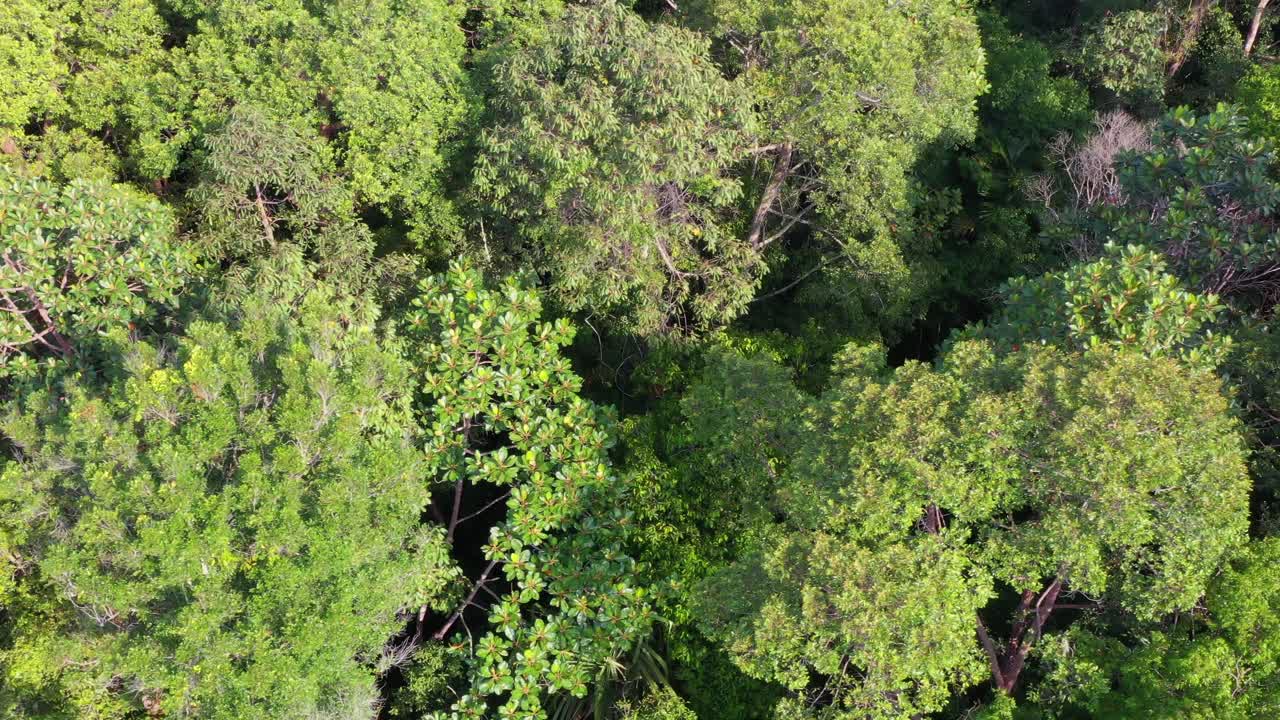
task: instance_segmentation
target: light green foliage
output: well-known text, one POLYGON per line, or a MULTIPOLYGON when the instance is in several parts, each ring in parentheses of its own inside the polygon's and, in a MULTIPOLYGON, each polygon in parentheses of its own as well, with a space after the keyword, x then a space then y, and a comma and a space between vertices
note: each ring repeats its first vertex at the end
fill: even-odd
POLYGON ((624 652, 648 631, 653 618, 643 589, 633 584, 634 564, 622 547, 630 521, 622 485, 611 473, 606 451, 612 440, 600 409, 577 396, 581 383, 559 350, 570 342, 573 331, 565 321, 541 322, 539 297, 512 281, 495 288, 486 287, 479 273, 457 266, 424 284, 407 321, 410 337, 419 339, 421 389, 431 401, 423 406, 428 466, 437 479, 461 488, 483 483, 509 489, 506 518, 492 527, 483 555, 489 563, 477 583, 497 581, 506 588, 488 609, 489 630, 473 639, 457 629, 451 638, 469 654, 474 682, 471 691, 453 704, 452 717, 484 717, 487 699, 498 699, 498 718, 544 717, 543 699, 558 692, 583 697, 601 665, 624 652))
POLYGON ((28 177, 0 164, 0 236, 5 240, 0 252, 0 372, 32 373, 34 354, 49 353, 66 358, 77 353, 100 332, 120 328, 147 316, 148 301, 176 302, 176 294, 192 264, 191 253, 173 240, 173 220, 167 208, 135 191, 97 181, 73 181, 64 187, 28 177))
POLYGON ((1254 542, 1215 578, 1206 596, 1202 615, 1146 634, 1141 644, 1128 645, 1102 633, 1079 627, 1045 641, 1045 658, 1049 673, 1028 699, 1049 717, 1069 717, 1081 710, 1100 720, 1119 720, 1132 717, 1237 720, 1276 716, 1280 709, 1280 587, 1274 582, 1274 568, 1280 560, 1280 542, 1273 538, 1254 542))
POLYGON ((144 156, 149 145, 163 141, 150 127, 164 120, 166 91, 172 91, 172 76, 167 73, 167 55, 161 44, 167 29, 151 0, 56 0, 36 7, 23 2, 0 11, 0 66, 15 65, 5 74, 17 80, 14 97, 8 97, 0 118, 0 126, 21 138, 23 126, 39 119, 43 123, 39 135, 24 140, 33 153, 55 163, 63 148, 55 141, 66 133, 87 133, 107 135, 116 149, 134 159, 144 156))
POLYGON ((823 532, 791 534, 756 558, 751 558, 716 576, 711 587, 717 587, 703 608, 707 630, 721 641, 749 675, 778 680, 794 694, 777 709, 780 717, 804 716, 800 709, 818 703, 831 703, 835 718, 906 717, 942 707, 953 689, 977 683, 985 667, 973 639, 973 615, 988 599, 968 560, 944 540, 888 545, 872 551, 823 532), (926 587, 928 600, 917 594, 926 587))
POLYGON ((1162 255, 1136 246, 1120 247, 1108 244, 1103 257, 1092 263, 1071 265, 1067 270, 1032 279, 1016 278, 1003 289, 1004 307, 985 332, 1006 348, 1032 343, 1048 344, 1077 352, 1104 346, 1133 348, 1151 357, 1175 356, 1191 365, 1211 369, 1218 367, 1230 351, 1230 339, 1214 333, 1213 325, 1220 320, 1222 307, 1215 295, 1203 296, 1187 291, 1176 277, 1168 273, 1162 255))
POLYGON ((444 202, 441 181, 446 144, 469 112, 469 99, 461 67, 465 47, 460 25, 466 5, 455 1, 358 0, 328 4, 323 21, 328 31, 316 48, 322 80, 331 90, 333 121, 347 129, 341 136, 340 155, 344 173, 350 177, 352 189, 363 202, 407 210, 415 218, 445 222, 449 216, 434 205, 444 202))
POLYGON ((688 31, 665 25, 652 25, 615 1, 569 8, 550 28, 513 37, 495 56, 488 81, 490 117, 475 170, 475 191, 488 213, 517 224, 510 244, 489 240, 475 251, 502 264, 513 256, 550 277, 555 299, 566 309, 621 314, 628 328, 647 334, 675 326, 699 329, 728 321, 743 312, 764 269, 759 249, 746 242, 733 214, 742 187, 729 173, 744 147, 752 118, 745 96, 721 76, 708 56, 707 41, 688 31))
POLYGON ((1104 16, 1085 36, 1078 61, 1082 74, 1091 81, 1122 98, 1127 104, 1139 106, 1161 100, 1164 94, 1166 53, 1163 46, 1168 20, 1165 14, 1157 11, 1132 10, 1104 16))
POLYGON ((18 134, 36 112, 56 103, 57 81, 61 69, 54 51, 57 33, 57 11, 43 0, 22 0, 0 6, 0 72, 5 78, 4 101, 0 106, 0 135, 18 134))
POLYGON ((16 144, 20 152, 11 158, 29 174, 40 175, 53 182, 66 183, 76 179, 109 182, 116 180, 122 172, 122 161, 119 155, 99 138, 78 127, 64 130, 56 126, 49 126, 38 136, 27 136, 16 144))
POLYGON ((660 687, 652 690, 636 703, 620 703, 621 720, 699 720, 697 716, 670 687, 660 687))
POLYGON ((69 71, 61 95, 65 103, 66 122, 91 132, 103 131, 110 135, 120 131, 126 139, 132 140, 128 129, 149 123, 163 112, 157 104, 157 91, 173 77, 166 72, 166 56, 161 44, 168 29, 152 0, 72 0, 60 3, 66 24, 58 55, 69 71))
POLYGON ((1236 100, 1241 104, 1241 114, 1247 119, 1250 129, 1273 144, 1280 142, 1280 66, 1269 64, 1261 64, 1251 67, 1238 84, 1236 91, 1236 100))
MULTIPOLYGON (((1248 490, 1243 443, 1215 376, 1186 368, 1174 360, 1103 348, 1080 357, 1044 349, 997 356, 989 344, 971 341, 955 345, 936 371, 912 362, 891 373, 875 349, 851 349, 836 364, 846 377, 792 423, 803 423, 805 441, 787 462, 775 501, 783 517, 754 555, 745 557, 703 585, 701 623, 750 675, 782 681, 796 693, 795 710, 819 699, 835 717, 906 717, 942 709, 953 692, 977 683, 991 661, 1000 665, 999 688, 1013 688, 1023 664, 1000 651, 985 661, 975 633, 979 613, 991 624, 992 600, 1003 586, 1052 604, 1075 592, 1098 598, 1117 611, 1145 620, 1194 605, 1225 558, 1245 540, 1248 490)), ((1014 647, 1036 640, 1014 629, 1014 647)))
POLYGON ((375 330, 373 308, 341 297, 295 270, 290 284, 257 293, 232 316, 195 321, 171 346, 127 341, 116 332, 116 361, 103 387, 78 377, 18 400, 4 419, 3 432, 16 446, 18 459, 5 465, 0 489, 0 557, 5 557, 3 604, 15 593, 43 592, 50 600, 44 623, 22 624, 4 655, 5 682, 20 698, 9 710, 24 718, 22 692, 60 694, 78 717, 139 717, 142 712, 173 717, 373 717, 373 666, 387 640, 403 626, 399 611, 424 605, 444 610, 447 586, 456 575, 441 528, 418 524, 427 496, 426 461, 413 446, 410 368, 375 330), (312 284, 306 293, 287 289, 312 284))
MULTIPOLYGON (((469 39, 474 46, 484 49, 500 47, 504 40, 514 35, 528 32, 545 33, 562 14, 566 5, 565 0, 477 0, 469 5, 475 16, 474 26, 468 23, 469 39)), ((623 0, 624 4, 634 4, 623 0)))
POLYGON ((774 142, 790 142, 823 176, 819 202, 822 212, 839 221, 839 231, 885 230, 906 201, 908 169, 923 145, 941 138, 952 142, 973 136, 975 99, 985 88, 983 55, 973 12, 964 2, 904 2, 888 4, 869 0, 825 0, 821 2, 731 2, 718 0, 708 4, 708 12, 716 18, 718 34, 744 41, 744 80, 763 112, 764 137, 774 142))
POLYGON ((446 147, 469 112, 470 102, 463 70, 462 5, 446 0, 427 2, 337 2, 314 7, 294 1, 265 6, 241 0, 194 0, 167 5, 144 0, 62 0, 39 10, 20 4, 5 18, 0 61, 21 66, 18 94, 0 122, 12 130, 42 116, 46 121, 39 137, 28 139, 31 154, 47 156, 62 149, 43 140, 82 131, 103 137, 125 158, 128 172, 149 180, 172 177, 200 151, 206 137, 224 127, 230 107, 249 104, 279 122, 287 119, 308 143, 332 143, 322 170, 337 177, 357 202, 406 213, 425 235, 435 227, 445 236, 457 230, 441 184, 446 147))
POLYGON ((182 112, 192 123, 178 134, 191 139, 221 123, 228 102, 254 104, 274 116, 317 131, 337 142, 337 164, 359 201, 406 209, 411 213, 430 213, 440 193, 441 145, 466 114, 467 105, 461 72, 463 39, 459 23, 463 6, 444 0, 425 2, 337 2, 314 7, 295 0, 264 7, 239 0, 212 0, 194 3, 184 12, 199 28, 175 60, 180 81, 192 94, 182 112))

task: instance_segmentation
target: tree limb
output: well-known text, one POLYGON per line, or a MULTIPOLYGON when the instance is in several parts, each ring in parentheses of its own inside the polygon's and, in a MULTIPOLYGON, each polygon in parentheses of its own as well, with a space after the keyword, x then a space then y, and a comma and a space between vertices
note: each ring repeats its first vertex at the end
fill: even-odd
POLYGON ((748 243, 757 250, 761 248, 770 209, 778 199, 782 188, 791 170, 792 146, 790 142, 780 144, 778 151, 778 155, 769 181, 757 206, 748 236, 748 243))
POLYGON ((461 506, 464 487, 464 478, 460 477, 456 482, 450 520, 447 530, 446 539, 448 543, 452 544, 456 527, 459 523, 459 515, 461 506))
POLYGON ((433 634, 433 639, 437 641, 442 640, 446 635, 451 627, 462 615, 466 607, 472 604, 472 602, 482 586, 488 581, 490 574, 499 561, 495 558, 488 565, 467 596, 458 607, 442 627, 433 634))
POLYGON ((266 203, 260 185, 255 182, 256 204, 259 214, 260 220, 265 232, 268 244, 274 244, 274 237, 273 226, 266 208, 266 203))
POLYGON ((826 261, 824 260, 789 283, 778 289, 752 299, 750 303, 759 302, 772 297, 782 294, 798 285, 801 282, 821 269, 826 266, 826 261))
POLYGON ((989 635, 980 615, 976 615, 978 637, 982 645, 989 662, 994 681, 997 687, 1004 687, 1004 682, 998 654, 994 644, 989 635))
POLYGON ((1243 52, 1245 56, 1250 55, 1256 41, 1262 19, 1270 0, 1259 0, 1252 17, 1243 48, 1243 52))
POLYGON ((1175 76, 1187 60, 1191 48, 1194 44, 1204 19, 1214 0, 1195 0, 1190 16, 1187 20, 1182 34, 1172 53, 1167 72, 1167 77, 1171 78, 1175 76))

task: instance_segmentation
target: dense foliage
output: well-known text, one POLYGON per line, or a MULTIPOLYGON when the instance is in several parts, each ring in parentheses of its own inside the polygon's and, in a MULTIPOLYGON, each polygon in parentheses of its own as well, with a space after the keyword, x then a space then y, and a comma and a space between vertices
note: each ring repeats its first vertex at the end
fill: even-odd
POLYGON ((1279 15, 1267 0, 239 0, 16 0, 0 11, 0 716, 17 720, 183 718, 297 720, 1050 720, 1280 716, 1280 117, 1279 15))

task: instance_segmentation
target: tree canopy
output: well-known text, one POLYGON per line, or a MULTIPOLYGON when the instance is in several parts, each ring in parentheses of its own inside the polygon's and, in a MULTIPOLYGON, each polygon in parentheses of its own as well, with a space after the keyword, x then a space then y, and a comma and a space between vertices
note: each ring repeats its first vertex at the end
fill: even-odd
POLYGON ((0 8, 0 717, 22 720, 1053 720, 1268 718, 1280 715, 1280 315, 1279 17, 1265 0, 18 0, 0 8))

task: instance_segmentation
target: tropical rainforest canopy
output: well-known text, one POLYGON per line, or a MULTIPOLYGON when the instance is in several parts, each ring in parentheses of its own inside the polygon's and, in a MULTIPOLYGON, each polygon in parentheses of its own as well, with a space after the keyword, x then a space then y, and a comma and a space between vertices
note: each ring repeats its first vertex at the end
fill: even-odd
POLYGON ((0 6, 0 717, 18 720, 983 720, 1266 719, 1280 717, 1280 17, 1266 0, 78 0, 12 0, 0 6))

